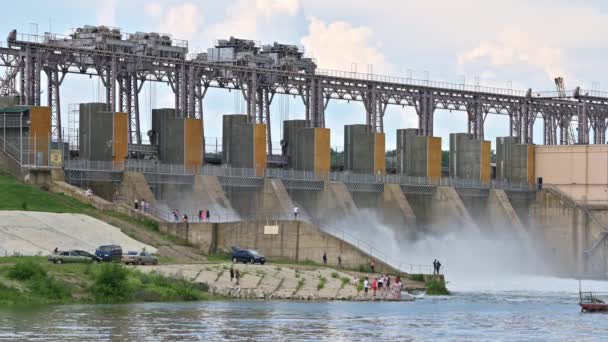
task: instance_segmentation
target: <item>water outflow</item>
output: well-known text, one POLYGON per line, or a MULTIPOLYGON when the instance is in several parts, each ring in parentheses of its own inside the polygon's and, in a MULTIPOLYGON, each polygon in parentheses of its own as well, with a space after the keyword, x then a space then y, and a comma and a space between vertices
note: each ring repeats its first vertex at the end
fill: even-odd
POLYGON ((418 264, 431 265, 434 259, 438 259, 442 264, 442 271, 450 284, 450 288, 457 291, 500 290, 514 290, 542 288, 552 289, 554 285, 550 283, 539 285, 551 278, 541 256, 529 247, 534 245, 534 241, 523 241, 505 227, 501 229, 497 227, 480 227, 484 233, 479 233, 478 227, 469 227, 457 225, 441 226, 441 233, 434 233, 437 229, 426 231, 420 228, 406 227, 395 227, 383 224, 378 216, 378 212, 372 209, 362 210, 358 220, 350 220, 344 223, 334 222, 333 225, 366 242, 394 261, 405 264, 418 264), (411 234, 412 230, 417 230, 416 234, 411 234))

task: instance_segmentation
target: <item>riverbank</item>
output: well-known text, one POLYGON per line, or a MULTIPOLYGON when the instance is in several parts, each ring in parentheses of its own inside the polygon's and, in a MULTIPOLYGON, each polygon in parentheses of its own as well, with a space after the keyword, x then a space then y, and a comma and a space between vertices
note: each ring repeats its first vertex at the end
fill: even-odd
MULTIPOLYGON (((255 264, 234 264, 226 263, 143 266, 135 267, 140 271, 150 273, 154 272, 184 279, 207 286, 210 293, 228 298, 247 299, 318 300, 337 300, 360 301, 385 300, 413 300, 411 296, 396 296, 395 291, 377 291, 376 296, 370 292, 365 294, 362 284, 364 277, 368 276, 370 280, 381 275, 355 272, 315 266, 276 264, 259 265, 255 264), (241 278, 238 286, 235 279, 231 280, 230 275, 230 267, 240 272, 241 278)), ((402 290, 408 292, 422 292, 426 291, 425 281, 417 281, 402 277, 402 290)), ((395 277, 391 276, 393 286, 395 282, 395 277)))
POLYGON ((58 265, 50 263, 43 257, 1 257, 0 262, 0 305, 12 306, 18 305, 67 304, 98 303, 123 303, 140 302, 195 301, 207 300, 212 297, 204 285, 179 278, 173 278, 157 273, 144 272, 117 264, 64 264, 58 265))

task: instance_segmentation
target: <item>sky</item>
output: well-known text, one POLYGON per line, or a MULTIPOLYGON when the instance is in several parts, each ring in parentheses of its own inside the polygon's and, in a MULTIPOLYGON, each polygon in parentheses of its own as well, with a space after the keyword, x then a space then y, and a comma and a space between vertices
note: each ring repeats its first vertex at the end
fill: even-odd
MULTIPOLYGON (((604 66, 608 56, 608 2, 599 0, 457 0, 400 1, 380 0, 283 0, 167 1, 117 0, 94 1, 58 0, 45 2, 22 0, 11 4, 11 14, 3 16, 0 29, 5 31, 70 33, 71 29, 89 24, 119 27, 125 32, 141 31, 170 33, 175 38, 188 40, 190 52, 206 51, 216 40, 233 36, 269 43, 276 41, 301 46, 309 57, 315 58, 319 68, 363 72, 458 83, 476 84, 523 90, 531 88, 535 91, 554 90, 553 78, 563 75, 567 88, 581 87, 606 91, 608 71, 604 66)), ((221 115, 243 111, 243 101, 239 94, 211 88, 204 101, 205 137, 221 137, 221 115)), ((359 102, 343 102, 331 100, 326 111, 326 126, 331 129, 331 145, 340 149, 343 144, 343 125, 365 123, 364 106, 359 102)), ((104 96, 99 80, 78 75, 68 75, 62 87, 62 121, 67 124, 69 104, 100 100, 104 96)), ((280 141, 281 119, 304 118, 301 98, 277 96, 271 108, 272 141, 280 141)), ((174 100, 169 86, 164 84, 147 84, 140 97, 143 126, 148 129, 151 108, 171 107, 174 100)), ((417 117, 412 107, 389 106, 385 116, 386 149, 395 148, 395 129, 417 127, 417 117)), ((467 122, 465 112, 435 110, 434 135, 442 137, 444 150, 449 146, 449 133, 466 132, 467 122)), ((495 144, 495 137, 509 134, 508 116, 489 114, 485 124, 485 138, 495 144)), ((542 143, 543 122, 539 119, 535 125, 534 143, 542 143)))

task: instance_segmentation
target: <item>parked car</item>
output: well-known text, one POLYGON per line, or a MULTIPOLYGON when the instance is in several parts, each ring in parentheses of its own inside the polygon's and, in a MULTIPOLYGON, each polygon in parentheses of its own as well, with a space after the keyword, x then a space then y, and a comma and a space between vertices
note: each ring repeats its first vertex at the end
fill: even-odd
POLYGON ((69 251, 62 251, 49 255, 47 259, 51 262, 58 264, 69 263, 77 263, 94 262, 98 262, 102 259, 90 253, 84 251, 76 250, 71 250, 69 251))
POLYGON ((257 251, 253 250, 233 248, 232 251, 232 261, 235 263, 241 262, 246 263, 259 263, 263 265, 267 261, 266 257, 258 253, 257 251))
POLYGON ((144 265, 149 264, 158 265, 158 258, 145 251, 141 251, 139 252, 130 252, 127 254, 122 256, 122 262, 126 264, 131 264, 144 265))
POLYGON ((101 261, 108 262, 121 262, 122 256, 123 251, 121 246, 115 245, 105 245, 97 248, 94 254, 103 260, 101 261))

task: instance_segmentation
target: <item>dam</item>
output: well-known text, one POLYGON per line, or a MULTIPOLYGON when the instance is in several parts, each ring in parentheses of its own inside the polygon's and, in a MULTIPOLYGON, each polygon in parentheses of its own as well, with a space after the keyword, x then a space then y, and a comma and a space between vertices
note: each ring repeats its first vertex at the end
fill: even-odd
POLYGON ((141 37, 123 36, 107 28, 86 26, 63 40, 51 35, 33 42, 13 31, 9 35, 7 46, 0 48, 4 63, 24 84, 0 96, 0 154, 3 166, 24 181, 52 190, 76 194, 90 188, 103 206, 130 208, 135 200, 150 203, 149 212, 167 233, 182 237, 207 252, 226 250, 232 245, 257 249, 266 255, 301 260, 349 256, 352 267, 375 259, 383 267, 409 272, 420 272, 419 264, 430 264, 434 257, 450 256, 452 265, 479 256, 475 251, 491 249, 496 258, 516 259, 527 272, 604 278, 608 270, 608 201, 606 195, 608 149, 604 142, 605 124, 590 124, 607 104, 601 96, 581 95, 580 88, 564 99, 538 92, 423 84, 408 80, 326 74, 294 47, 277 43, 260 49, 254 42, 231 37, 193 59, 187 56, 187 43, 168 38, 152 52, 141 53, 141 37), (241 113, 222 113, 221 147, 208 152, 201 104, 208 87, 242 91, 247 110, 241 113), (104 79, 106 101, 71 104, 72 134, 63 135, 59 89, 64 75, 85 71, 104 79), (137 95, 144 81, 140 73, 156 73, 158 81, 168 83, 175 93, 175 107, 151 109, 147 140, 142 135, 137 95), (343 125, 343 151, 332 150, 330 129, 325 127, 325 108, 330 100, 362 101, 366 122, 343 125), (301 96, 305 104, 303 119, 283 120, 278 154, 270 127, 270 108, 274 95, 301 96), (447 155, 442 154, 442 137, 433 135, 433 113, 437 108, 468 112, 468 130, 450 134, 447 155), (416 107, 418 128, 384 127, 384 112, 389 104, 416 107), (491 141, 484 139, 483 124, 486 114, 509 114, 510 135, 491 141), (563 137, 570 126, 556 125, 555 118, 565 113, 577 113, 580 127, 576 141, 564 140, 558 146, 556 137, 558 128, 563 137), (545 116, 545 145, 532 144, 533 125, 540 112, 545 116), (41 70, 51 75, 46 106, 40 99, 41 70), (395 150, 387 151, 386 131, 396 131, 395 150), (210 216, 199 221, 199 212, 209 210, 210 216), (441 241, 441 248, 425 245, 429 241, 441 241), (72 64, 62 66, 61 55, 72 64), (86 35, 100 37, 93 42, 86 35))

